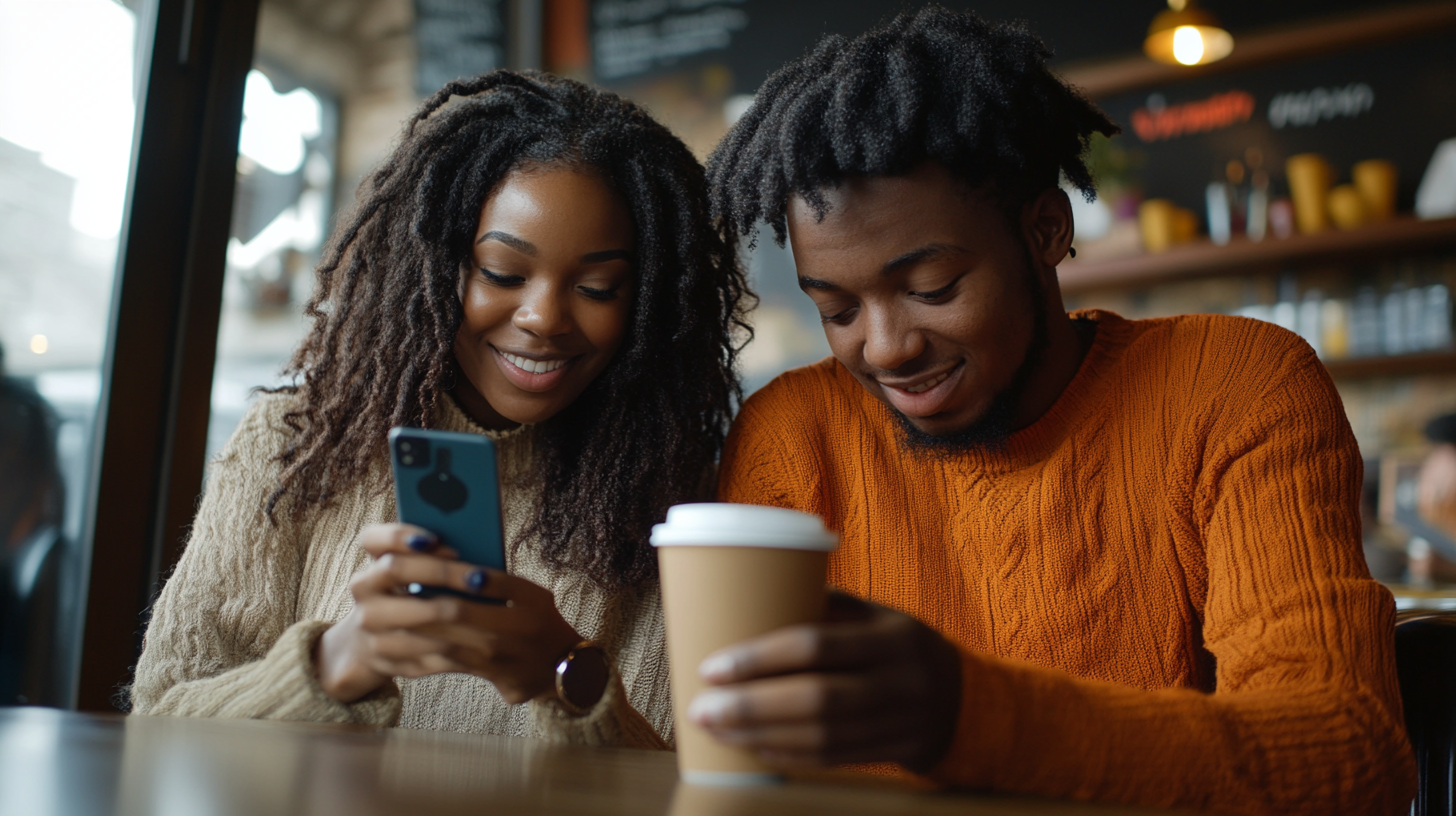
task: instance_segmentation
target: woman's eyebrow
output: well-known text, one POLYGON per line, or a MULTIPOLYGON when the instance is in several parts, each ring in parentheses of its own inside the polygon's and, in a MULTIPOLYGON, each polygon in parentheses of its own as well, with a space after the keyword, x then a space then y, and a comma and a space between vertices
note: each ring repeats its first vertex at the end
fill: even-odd
POLYGON ((620 249, 598 251, 586 254, 581 257, 581 263, 586 264, 594 264, 614 260, 625 260, 630 263, 633 259, 631 251, 620 249))
POLYGON ((535 245, 509 233, 498 230, 492 230, 485 233, 477 240, 477 244, 483 243, 488 240, 496 240, 528 256, 535 256, 538 250, 535 245))

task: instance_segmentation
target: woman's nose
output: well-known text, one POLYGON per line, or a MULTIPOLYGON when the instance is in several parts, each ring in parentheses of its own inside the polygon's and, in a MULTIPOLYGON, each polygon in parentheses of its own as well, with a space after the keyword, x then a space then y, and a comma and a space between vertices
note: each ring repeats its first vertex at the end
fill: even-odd
POLYGON ((528 292, 514 314, 513 323, 519 329, 541 337, 551 337, 570 333, 575 327, 568 301, 569 293, 556 291, 555 287, 543 287, 533 292, 528 292))

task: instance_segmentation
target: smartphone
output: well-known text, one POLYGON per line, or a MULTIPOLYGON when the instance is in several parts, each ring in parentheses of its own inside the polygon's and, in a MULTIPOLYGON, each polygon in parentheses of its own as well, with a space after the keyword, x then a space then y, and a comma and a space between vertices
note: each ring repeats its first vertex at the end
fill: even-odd
MULTIPOLYGON (((455 550, 463 562, 504 571, 506 567, 497 462, 493 442, 484 436, 396 426, 388 434, 399 520, 434 532, 440 543, 455 550)), ((448 588, 411 585, 410 594, 424 597, 446 594, 489 603, 501 602, 448 588)))

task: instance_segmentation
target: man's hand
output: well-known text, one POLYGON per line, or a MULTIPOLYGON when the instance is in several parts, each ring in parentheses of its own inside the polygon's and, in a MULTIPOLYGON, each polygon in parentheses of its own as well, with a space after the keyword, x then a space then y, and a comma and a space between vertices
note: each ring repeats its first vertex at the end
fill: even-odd
POLYGON ((765 760, 778 765, 821 765, 892 760, 914 770, 928 770, 943 756, 953 738, 961 696, 960 658, 955 648, 934 631, 908 615, 838 593, 830 593, 827 623, 788 627, 713 653, 700 664, 700 673, 713 687, 699 694, 689 707, 688 718, 725 743, 757 750, 765 760))

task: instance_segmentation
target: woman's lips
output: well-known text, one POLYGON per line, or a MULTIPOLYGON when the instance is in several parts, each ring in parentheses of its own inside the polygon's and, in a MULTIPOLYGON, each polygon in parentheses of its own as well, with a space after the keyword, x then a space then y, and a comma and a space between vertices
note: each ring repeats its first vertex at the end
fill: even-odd
MULTIPOLYGON (((538 373, 528 371, 512 361, 508 355, 491 345, 493 356, 507 380, 522 390, 530 392, 545 392, 557 386, 571 369, 577 358, 573 357, 564 360, 546 361, 548 365, 554 363, 560 363, 560 365, 551 370, 538 373)), ((526 363, 534 362, 524 358, 517 358, 526 363)))
POLYGON ((962 362, 951 369, 925 378, 904 388, 881 383, 882 390, 893 407, 901 413, 909 417, 924 418, 941 412, 954 392, 966 365, 962 362))

